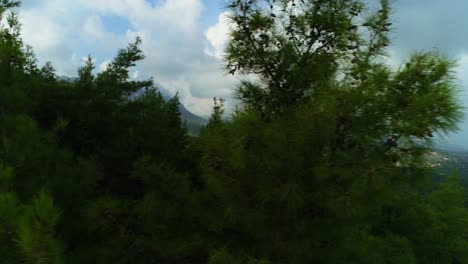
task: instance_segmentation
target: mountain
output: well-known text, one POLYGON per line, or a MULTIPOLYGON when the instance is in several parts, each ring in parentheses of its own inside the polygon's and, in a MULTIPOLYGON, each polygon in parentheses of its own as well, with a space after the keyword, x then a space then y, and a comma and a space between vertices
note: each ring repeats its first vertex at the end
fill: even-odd
MULTIPOLYGON (((181 118, 186 122, 187 128, 190 134, 195 135, 199 135, 200 129, 208 123, 208 120, 204 118, 194 114, 191 112, 181 103, 179 106, 179 110, 181 114, 181 118)), ((172 98, 173 96, 169 91, 158 84, 155 84, 158 90, 166 101, 172 98)), ((57 79, 59 80, 71 82, 76 80, 78 77, 58 76, 57 79)), ((144 89, 141 89, 131 96, 136 97, 141 95, 144 93, 144 89)))
POLYGON ((468 154, 468 149, 465 147, 460 145, 443 142, 436 142, 434 148, 443 151, 452 152, 463 153, 467 152, 468 154))
POLYGON ((459 176, 461 185, 468 189, 468 151, 462 151, 458 148, 454 148, 456 150, 438 149, 430 153, 429 158, 430 165, 435 168, 435 179, 438 181, 442 180, 453 173, 455 173, 459 176))
MULTIPOLYGON (((207 123, 207 121, 206 119, 194 114, 187 109, 183 104, 180 104, 180 105, 179 109, 183 118, 189 120, 198 121, 203 123, 207 123)), ((156 85, 159 91, 165 100, 168 100, 172 98, 173 96, 170 92, 161 86, 160 85, 156 85)))
MULTIPOLYGON (((187 128, 190 134, 194 135, 198 135, 200 131, 200 129, 208 123, 208 120, 192 113, 181 103, 179 106, 179 110, 181 114, 181 116, 184 120, 186 122, 187 128)), ((156 85, 156 86, 161 94, 165 100, 168 100, 174 96, 167 90, 160 85, 156 85)))
MULTIPOLYGON (((186 123, 187 128, 189 133, 192 135, 198 135, 200 131, 201 128, 205 126, 208 122, 208 120, 204 118, 194 114, 187 109, 182 103, 180 103, 179 108, 180 114, 181 112, 181 117, 186 123)), ((155 85, 162 96, 166 101, 171 99, 173 96, 169 91, 160 85, 159 84, 155 84, 155 85)), ((145 91, 146 90, 142 89, 138 91, 132 96, 138 96, 142 95, 145 91)))
POLYGON ((75 77, 61 76, 57 76, 57 80, 62 81, 66 81, 71 82, 76 80, 79 78, 75 77))

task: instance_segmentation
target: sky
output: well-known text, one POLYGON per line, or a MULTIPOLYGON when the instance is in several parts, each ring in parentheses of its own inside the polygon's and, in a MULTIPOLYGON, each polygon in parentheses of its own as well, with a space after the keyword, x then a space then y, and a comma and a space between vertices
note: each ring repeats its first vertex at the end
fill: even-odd
MULTIPOLYGON (((132 78, 145 78, 154 77, 154 80, 172 93, 179 92, 181 102, 193 113, 203 116, 209 115, 212 107, 212 97, 228 98, 227 107, 231 108, 235 103, 232 99, 233 91, 238 80, 222 71, 221 54, 227 39, 228 27, 226 23, 226 13, 222 7, 224 0, 33 0, 23 0, 19 11, 23 29, 23 40, 33 47, 41 65, 48 61, 52 62, 59 75, 76 76, 77 70, 83 63, 83 59, 90 54, 94 58, 97 72, 103 70, 119 49, 134 41, 137 35, 144 41, 141 47, 147 58, 130 71, 132 78)), ((392 33, 393 43, 389 51, 389 61, 396 65, 401 64, 413 51, 429 51, 436 50, 459 62, 456 73, 460 83, 460 100, 468 109, 468 33, 466 35, 468 0, 392 0, 394 29, 392 33)), ((465 146, 468 150, 468 118, 460 124, 460 132, 450 135, 446 141, 450 143, 465 146)), ((376 5, 377 0, 366 0, 372 5, 376 5)))

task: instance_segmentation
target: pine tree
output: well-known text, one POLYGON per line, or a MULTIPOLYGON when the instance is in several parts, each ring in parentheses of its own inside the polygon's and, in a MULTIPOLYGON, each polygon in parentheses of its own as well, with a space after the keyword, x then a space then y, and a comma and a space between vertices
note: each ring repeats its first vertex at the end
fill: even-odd
MULTIPOLYGON (((425 162, 425 154, 430 148, 434 134, 453 131, 461 117, 460 106, 456 98, 457 86, 453 73, 453 62, 435 52, 415 53, 397 70, 385 64, 386 48, 389 44, 391 26, 390 17, 391 11, 388 1, 382 0, 380 8, 371 13, 361 1, 351 0, 312 1, 235 0, 228 5, 232 29, 225 56, 226 68, 229 73, 253 74, 259 77, 257 81, 242 80, 237 91, 244 110, 235 113, 231 122, 224 122, 222 128, 208 127, 201 135, 203 152, 202 165, 206 186, 222 209, 218 215, 223 224, 212 260, 229 258, 231 262, 246 262, 250 259, 266 260, 272 263, 426 263, 431 257, 420 248, 438 253, 438 240, 452 239, 459 242, 443 248, 451 257, 437 258, 440 264, 464 260, 464 254, 457 250, 467 233, 463 231, 455 238, 448 234, 442 235, 434 224, 416 226, 420 219, 408 217, 425 206, 427 180, 431 173, 425 162), (416 227, 398 229, 394 225, 416 227)), ((430 220, 443 225, 447 220, 425 214, 430 220)), ((465 210, 454 204, 463 219, 465 210)), ((215 108, 214 116, 221 111, 215 108)))

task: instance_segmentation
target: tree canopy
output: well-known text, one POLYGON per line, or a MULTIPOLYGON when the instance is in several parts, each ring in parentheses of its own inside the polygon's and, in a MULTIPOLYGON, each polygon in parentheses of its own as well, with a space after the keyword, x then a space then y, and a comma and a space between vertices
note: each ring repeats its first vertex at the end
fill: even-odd
POLYGON ((374 11, 358 0, 230 0, 226 4, 232 29, 225 52, 224 67, 227 73, 257 77, 241 80, 237 88, 240 104, 234 113, 225 113, 223 99, 215 98, 212 116, 198 136, 190 135, 180 116, 178 95, 166 101, 151 80, 129 80, 129 70, 144 58, 140 37, 118 52, 105 71, 97 73, 91 56, 77 71, 77 80, 59 80, 51 61, 40 68, 32 48, 23 43, 17 13, 18 1, 0 0, 0 17, 7 17, 0 26, 0 263, 241 263, 258 264, 305 263, 468 263, 468 223, 467 194, 455 174, 435 182, 427 154, 431 151, 434 135, 455 130, 462 114, 457 97, 458 85, 454 73, 455 62, 436 52, 414 53, 399 67, 390 66, 386 59, 392 28, 390 3, 386 0, 374 11))

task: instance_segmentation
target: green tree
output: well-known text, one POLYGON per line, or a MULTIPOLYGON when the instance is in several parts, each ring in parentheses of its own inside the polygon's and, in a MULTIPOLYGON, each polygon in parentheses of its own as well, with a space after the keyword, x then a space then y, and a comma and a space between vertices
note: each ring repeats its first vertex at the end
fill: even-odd
POLYGON ((20 218, 17 234, 18 234, 17 242, 24 257, 25 263, 29 263, 40 264, 45 263, 56 264, 63 263, 63 258, 61 244, 54 235, 54 228, 58 223, 60 216, 60 214, 54 205, 52 197, 45 192, 40 192, 34 199, 31 204, 25 207, 23 214, 20 218))
MULTIPOLYGON (((75 170, 84 169, 93 181, 85 185, 90 192, 83 192, 78 198, 64 197, 63 207, 75 210, 64 210, 62 227, 70 250, 66 251, 67 262, 76 263, 90 262, 105 263, 126 263, 158 261, 166 263, 174 263, 192 261, 201 262, 206 255, 205 241, 200 230, 201 222, 195 209, 202 210, 197 191, 194 186, 195 179, 190 170, 197 165, 192 160, 188 146, 190 140, 185 125, 180 118, 178 94, 166 102, 154 86, 152 80, 138 81, 128 80, 129 69, 145 57, 139 47, 141 41, 138 37, 135 42, 120 50, 106 70, 96 75, 93 74, 94 65, 91 56, 78 71, 78 79, 71 82, 61 82, 47 76, 54 76, 50 66, 40 72, 47 83, 44 99, 38 108, 37 117, 42 127, 52 134, 56 143, 82 159, 75 170), (92 170, 94 163, 96 170, 92 170)), ((59 194, 64 195, 74 189, 68 182, 56 179, 57 187, 67 187, 59 194)))
POLYGON ((54 204, 51 195, 43 191, 36 195, 31 203, 25 204, 19 200, 14 190, 14 175, 12 167, 2 165, 0 168, 0 221, 1 225, 0 234, 0 239, 2 247, 2 263, 62 263, 62 246, 55 233, 60 214, 54 204))
POLYGON ((48 64, 40 70, 31 47, 24 45, 20 35, 20 25, 17 14, 12 10, 20 5, 18 1, 0 1, 0 17, 6 17, 6 24, 0 24, 0 91, 2 95, 0 101, 0 159, 5 166, 1 165, 0 174, 1 217, 2 229, 0 236, 2 252, 2 263, 62 263, 63 243, 57 239, 57 232, 67 237, 76 225, 71 221, 68 229, 62 230, 63 220, 73 218, 73 207, 82 202, 93 181, 89 176, 96 176, 91 172, 95 169, 89 162, 78 159, 68 151, 57 148, 55 134, 64 126, 59 122, 53 122, 51 131, 44 131, 38 114, 48 91, 57 88, 52 65, 48 64), (66 208, 64 217, 58 217, 59 207, 66 208), (59 199, 58 205, 53 203, 54 197, 59 199))
MULTIPOLYGON (((449 263, 464 261, 464 254, 456 249, 467 240, 465 231, 456 234, 440 233, 434 224, 418 225, 420 218, 402 217, 424 209, 428 202, 432 208, 442 196, 429 201, 425 191, 431 171, 425 164, 425 153, 430 149, 433 135, 454 130, 461 116, 461 109, 456 98, 457 84, 453 74, 454 63, 436 52, 414 53, 403 66, 395 69, 385 63, 386 48, 389 44, 391 10, 387 0, 382 0, 379 8, 373 12, 358 0, 304 1, 294 0, 232 0, 228 6, 232 30, 225 54, 226 69, 231 73, 253 74, 258 77, 256 81, 242 80, 237 91, 244 110, 233 114, 232 122, 206 128, 201 135, 203 154, 202 165, 205 184, 219 206, 218 216, 222 224, 217 242, 219 251, 211 259, 228 258, 234 263, 257 259, 278 263, 449 263), (443 248, 451 257, 432 259, 430 252, 439 252, 438 242, 447 240, 459 241, 443 248), (392 229, 395 224, 414 228, 392 229)), ((426 212, 427 220, 444 226, 448 220, 426 212)), ((453 204, 460 214, 464 218, 465 209, 453 204)), ((213 115, 218 117, 220 110, 215 108, 213 115)))

